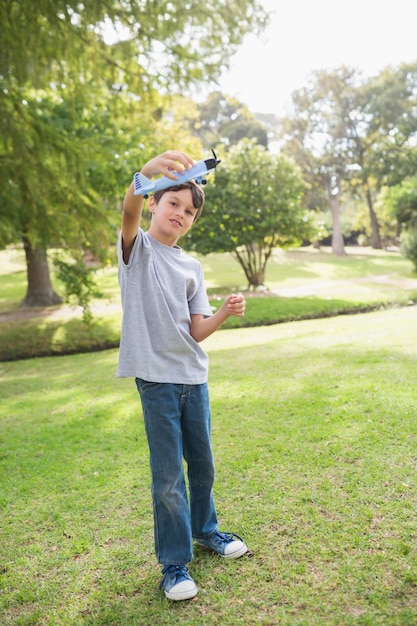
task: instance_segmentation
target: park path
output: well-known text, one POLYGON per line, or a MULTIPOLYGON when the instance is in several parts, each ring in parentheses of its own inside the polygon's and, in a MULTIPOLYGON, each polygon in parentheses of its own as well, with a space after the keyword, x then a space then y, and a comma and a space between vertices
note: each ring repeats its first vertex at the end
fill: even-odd
MULTIPOLYGON (((312 281, 295 286, 255 292, 244 292, 246 297, 276 296, 281 297, 305 297, 309 296, 326 297, 336 286, 340 293, 344 287, 349 292, 349 286, 353 283, 378 283, 411 290, 417 290, 417 279, 399 279, 389 274, 385 274, 344 280, 312 281)), ((82 307, 72 307, 65 304, 53 307, 20 309, 10 312, 0 314, 0 323, 29 320, 38 317, 44 317, 52 320, 65 319, 82 315, 82 307)), ((110 302, 106 301, 94 304, 91 308, 93 314, 105 315, 109 313, 121 312, 121 302, 110 302)))

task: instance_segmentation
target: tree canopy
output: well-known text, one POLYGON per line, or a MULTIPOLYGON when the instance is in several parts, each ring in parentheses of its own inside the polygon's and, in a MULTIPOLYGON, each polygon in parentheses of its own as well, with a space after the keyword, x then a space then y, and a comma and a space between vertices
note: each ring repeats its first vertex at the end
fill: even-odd
POLYGON ((197 114, 189 118, 189 122, 192 133, 200 138, 202 145, 208 149, 221 142, 226 148, 237 143, 244 138, 255 138, 260 145, 268 146, 268 132, 266 126, 262 123, 250 112, 245 104, 218 91, 213 91, 206 100, 197 105, 197 114))
POLYGON ((156 2, 149 0, 91 0, 83 4, 75 0, 0 0, 0 7, 2 18, 2 76, 21 84, 30 82, 34 88, 41 88, 59 80, 83 81, 100 77, 121 85, 127 81, 131 90, 142 96, 152 88, 163 86, 169 90, 181 88, 193 81, 214 79, 236 49, 247 31, 255 31, 266 24, 268 16, 256 0, 241 0, 238 4, 229 0, 195 0, 186 4, 177 0, 163 0, 156 2), (114 33, 113 44, 109 46, 109 33, 114 33))
POLYGON ((324 70, 313 73, 307 85, 293 94, 293 113, 282 120, 282 137, 284 141, 284 150, 294 157, 311 186, 310 197, 317 207, 326 204, 331 208, 333 220, 333 251, 342 255, 344 251, 340 219, 340 206, 343 195, 349 194, 362 197, 368 206, 372 245, 376 248, 381 247, 378 222, 374 207, 377 195, 384 185, 392 185, 415 171, 417 154, 415 145, 417 134, 417 63, 403 64, 396 68, 386 68, 375 77, 365 78, 356 70, 343 66, 334 70, 324 70))
POLYGON ((229 1, 161 2, 130 0, 92 0, 86 3, 70 0, 0 0, 1 23, 0 40, 0 245, 20 241, 24 242, 28 267, 28 293, 24 303, 45 305, 57 300, 47 275, 47 250, 51 245, 68 248, 90 247, 96 252, 107 248, 107 237, 114 225, 114 215, 121 193, 139 163, 168 147, 197 148, 197 142, 179 128, 175 136, 167 130, 163 115, 167 94, 179 92, 193 82, 212 80, 218 75, 248 30, 255 31, 266 23, 266 14, 256 0, 243 0, 238 4, 229 1))
POLYGON ((203 254, 214 252, 231 252, 240 264, 246 276, 249 287, 255 288, 264 284, 266 265, 273 251, 277 246, 284 247, 298 243, 309 234, 309 225, 302 203, 304 186, 298 169, 284 157, 272 154, 254 140, 245 139, 230 148, 216 171, 214 184, 210 181, 206 188, 206 201, 203 214, 191 230, 183 244, 188 248, 194 249, 203 254))

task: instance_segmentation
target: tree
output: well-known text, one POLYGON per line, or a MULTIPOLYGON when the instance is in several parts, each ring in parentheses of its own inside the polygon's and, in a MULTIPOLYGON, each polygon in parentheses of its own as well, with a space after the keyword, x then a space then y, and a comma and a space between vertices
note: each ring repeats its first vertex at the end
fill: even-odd
POLYGON ((417 177, 407 177, 398 185, 386 188, 384 196, 384 200, 391 212, 396 218, 398 222, 402 227, 416 229, 417 231, 417 177))
MULTIPOLYGON (((89 249, 97 256, 107 250, 110 236, 115 237, 115 203, 126 175, 119 154, 124 154, 124 135, 115 121, 110 103, 95 90, 91 95, 92 103, 81 98, 75 107, 52 92, 45 95, 28 96, 20 106, 11 108, 7 121, 21 132, 5 142, 0 161, 3 166, 0 171, 1 192, 0 199, 0 238, 3 244, 22 240, 26 256, 28 279, 27 291, 23 304, 27 306, 45 306, 61 301, 51 285, 47 255, 48 248, 52 247, 70 250, 89 249)), ((124 112, 129 113, 126 102, 124 112)))
POLYGON ((330 207, 333 225, 332 238, 332 252, 340 256, 345 254, 340 215, 340 203, 343 191, 343 186, 351 177, 351 162, 352 146, 350 114, 354 105, 356 90, 356 73, 348 68, 343 67, 335 71, 320 71, 313 73, 307 87, 293 93, 293 115, 282 120, 282 132, 285 142, 283 150, 292 156, 301 168, 304 176, 310 185, 311 195, 322 208, 325 203, 330 207))
POLYGON ((247 106, 237 100, 218 91, 211 93, 205 101, 197 105, 198 115, 190 119, 190 126, 192 133, 199 137, 204 147, 208 149, 221 142, 226 146, 234 145, 244 138, 255 138, 259 144, 268 147, 268 136, 266 126, 258 121, 254 115, 248 110, 247 106))
POLYGON ((410 177, 405 179, 398 185, 385 189, 384 196, 384 200, 392 214, 396 217, 402 233, 401 242, 401 248, 404 255, 412 261, 415 270, 417 273, 417 177, 410 177))
POLYGON ((237 5, 228 2, 218 3, 211 0, 186 6, 178 0, 168 2, 99 0, 83 3, 74 0, 35 2, 31 0, 0 0, 2 23, 0 35, 0 245, 22 240, 27 255, 28 275, 28 291, 24 305, 45 305, 54 303, 58 298, 51 285, 46 252, 50 246, 104 248, 115 208, 136 154, 140 163, 158 147, 164 150, 166 137, 154 138, 155 126, 160 123, 165 104, 165 94, 182 90, 193 82, 215 78, 233 53, 247 31, 260 28, 266 23, 266 15, 255 0, 244 0, 237 5), (107 43, 110 28, 117 34, 113 43, 107 43), (139 147, 131 151, 134 140, 139 147), (133 140, 128 149, 126 138, 133 140), (129 158, 122 158, 127 149, 129 158))
POLYGON ((416 160, 415 141, 417 134, 416 98, 417 64, 403 64, 396 68, 387 68, 375 77, 366 80, 355 70, 343 67, 333 70, 317 72, 313 74, 307 87, 293 94, 293 115, 283 120, 283 134, 286 139, 285 150, 294 156, 311 185, 311 190, 317 200, 319 189, 323 191, 333 216, 333 252, 344 253, 338 206, 343 191, 363 198, 368 208, 372 247, 382 248, 378 221, 374 206, 375 199, 382 186, 394 184, 415 170, 416 160))
POLYGON ((417 101, 417 64, 402 64, 396 68, 385 68, 376 76, 370 79, 360 88, 359 105, 356 112, 351 114, 351 118, 355 123, 354 131, 355 143, 354 157, 356 161, 356 177, 359 181, 365 194, 370 216, 371 228, 371 243, 374 248, 382 248, 377 218, 374 209, 374 199, 383 186, 389 186, 397 184, 405 177, 413 174, 417 166, 415 144, 417 133, 417 117, 416 113, 417 101))
POLYGON ((256 288, 264 284, 266 267, 273 250, 278 246, 285 247, 299 243, 309 232, 309 226, 302 204, 304 185, 297 168, 284 158, 270 153, 255 141, 246 139, 231 147, 226 157, 216 170, 215 183, 210 181, 206 189, 206 202, 202 216, 187 235, 184 246, 204 254, 212 252, 229 252, 233 254, 241 266, 248 281, 249 288, 256 288))
POLYGON ((368 128, 367 132, 369 156, 372 172, 376 179, 378 190, 383 186, 390 186, 399 184, 405 178, 414 175, 417 167, 417 152, 415 148, 417 136, 417 62, 400 64, 396 67, 387 67, 367 82, 363 89, 361 125, 367 124, 368 128))

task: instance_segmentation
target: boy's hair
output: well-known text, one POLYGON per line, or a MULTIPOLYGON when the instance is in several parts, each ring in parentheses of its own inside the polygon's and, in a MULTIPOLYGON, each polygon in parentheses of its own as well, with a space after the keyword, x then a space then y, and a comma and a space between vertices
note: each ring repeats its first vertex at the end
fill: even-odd
POLYGON ((204 192, 200 185, 198 185, 194 180, 190 180, 185 182, 178 185, 174 185, 171 187, 156 191, 153 195, 155 202, 158 203, 162 196, 167 192, 176 190, 179 191, 185 189, 190 189, 192 196, 192 200, 194 208, 198 210, 197 211, 194 218, 194 223, 199 218, 202 212, 205 198, 204 192))

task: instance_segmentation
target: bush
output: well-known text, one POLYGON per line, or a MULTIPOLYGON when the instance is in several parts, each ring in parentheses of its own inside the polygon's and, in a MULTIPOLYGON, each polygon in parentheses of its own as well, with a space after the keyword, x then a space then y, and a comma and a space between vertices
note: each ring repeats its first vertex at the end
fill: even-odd
POLYGON ((408 231, 402 236, 401 245, 401 253, 407 258, 411 261, 414 267, 414 270, 417 274, 417 230, 413 229, 408 231))

